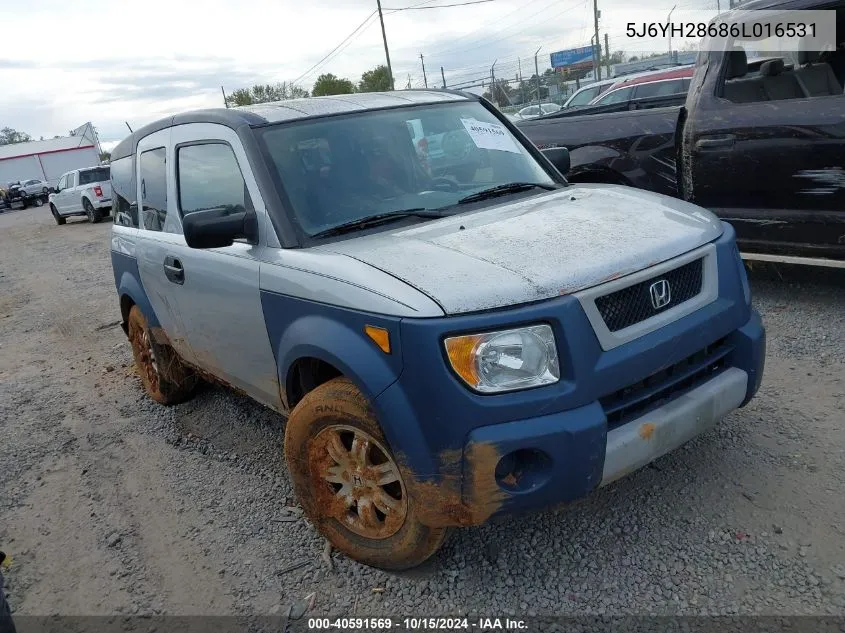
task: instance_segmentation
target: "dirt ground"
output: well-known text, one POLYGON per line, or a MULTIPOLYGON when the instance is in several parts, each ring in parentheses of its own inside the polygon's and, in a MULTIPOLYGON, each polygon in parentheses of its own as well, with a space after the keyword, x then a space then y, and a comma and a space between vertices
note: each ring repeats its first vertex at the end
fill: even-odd
POLYGON ((147 400, 132 369, 130 350, 121 329, 109 255, 109 223, 94 225, 75 218, 59 228, 45 207, 0 213, 0 547, 14 558, 6 577, 14 614, 74 614, 157 613, 180 614, 275 613, 302 604, 322 614, 443 613, 448 609, 510 613, 845 613, 845 273, 784 268, 752 271, 752 288, 768 329, 769 349, 764 385, 756 400, 700 439, 570 508, 501 519, 483 527, 457 531, 432 562, 405 574, 386 574, 325 553, 323 541, 300 515, 282 459, 284 419, 244 398, 210 386, 190 402, 168 409, 147 400))

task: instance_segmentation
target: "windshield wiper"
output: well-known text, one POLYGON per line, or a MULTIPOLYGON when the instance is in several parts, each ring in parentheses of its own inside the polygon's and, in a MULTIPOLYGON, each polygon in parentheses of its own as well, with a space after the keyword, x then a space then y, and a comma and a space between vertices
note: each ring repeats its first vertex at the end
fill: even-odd
POLYGON ((388 223, 403 218, 410 217, 433 218, 441 218, 446 216, 443 212, 421 208, 412 208, 403 210, 395 211, 369 216, 337 225, 328 229, 319 232, 311 236, 313 238, 320 238, 344 234, 357 230, 388 223))
POLYGON ((554 185, 539 183, 519 182, 510 183, 499 185, 473 193, 459 200, 457 204, 464 204, 483 200, 499 196, 528 190, 534 188, 539 188, 547 190, 554 190, 558 188, 558 185, 554 185))

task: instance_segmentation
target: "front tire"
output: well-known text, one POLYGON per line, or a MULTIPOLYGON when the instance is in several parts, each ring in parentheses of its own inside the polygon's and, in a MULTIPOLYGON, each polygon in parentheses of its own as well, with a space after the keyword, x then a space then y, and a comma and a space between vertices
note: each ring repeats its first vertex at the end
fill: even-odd
POLYGON ((83 201, 83 207, 87 217, 88 217, 90 223, 99 223, 102 219, 102 214, 99 209, 95 209, 90 201, 86 197, 83 201))
POLYGON ((52 214, 58 226, 59 225, 64 225, 66 222, 66 218, 60 216, 55 206, 51 202, 50 209, 52 214))
POLYGON ((182 363, 177 354, 170 346, 156 342, 143 314, 137 306, 132 306, 128 318, 128 334, 138 374, 149 397, 162 405, 173 405, 189 399, 193 394, 198 381, 196 375, 182 363))
POLYGON ((385 439, 366 397, 347 379, 341 377, 322 384, 305 396, 290 414, 285 431, 285 456, 296 493, 306 515, 334 547, 354 559, 371 566, 392 570, 407 569, 421 564, 440 548, 448 532, 447 528, 434 528, 423 525, 418 519, 415 501, 408 495, 402 472, 385 439))

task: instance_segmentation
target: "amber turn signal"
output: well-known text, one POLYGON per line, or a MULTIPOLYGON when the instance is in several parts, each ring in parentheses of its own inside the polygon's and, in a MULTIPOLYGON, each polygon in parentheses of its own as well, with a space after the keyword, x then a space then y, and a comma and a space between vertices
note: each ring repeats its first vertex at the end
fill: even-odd
POLYGON ((382 351, 387 354, 391 353, 389 333, 386 329, 374 326, 366 325, 364 329, 366 334, 371 338, 382 351))
POLYGON ((468 384, 475 387, 479 382, 479 378, 477 370, 476 355, 479 346, 485 338, 481 335, 470 335, 449 338, 445 340, 445 345, 448 357, 453 368, 458 375, 468 384))

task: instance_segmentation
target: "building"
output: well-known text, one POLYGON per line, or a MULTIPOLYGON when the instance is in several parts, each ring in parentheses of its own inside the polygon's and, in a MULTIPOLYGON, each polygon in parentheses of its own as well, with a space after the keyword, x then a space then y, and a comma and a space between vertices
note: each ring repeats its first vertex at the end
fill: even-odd
POLYGON ((71 136, 39 141, 34 141, 5 145, 0 145, 0 187, 9 183, 31 179, 38 179, 46 181, 52 186, 56 185, 60 177, 67 171, 93 166, 100 164, 100 147, 96 132, 91 123, 86 123, 71 132, 71 136))

